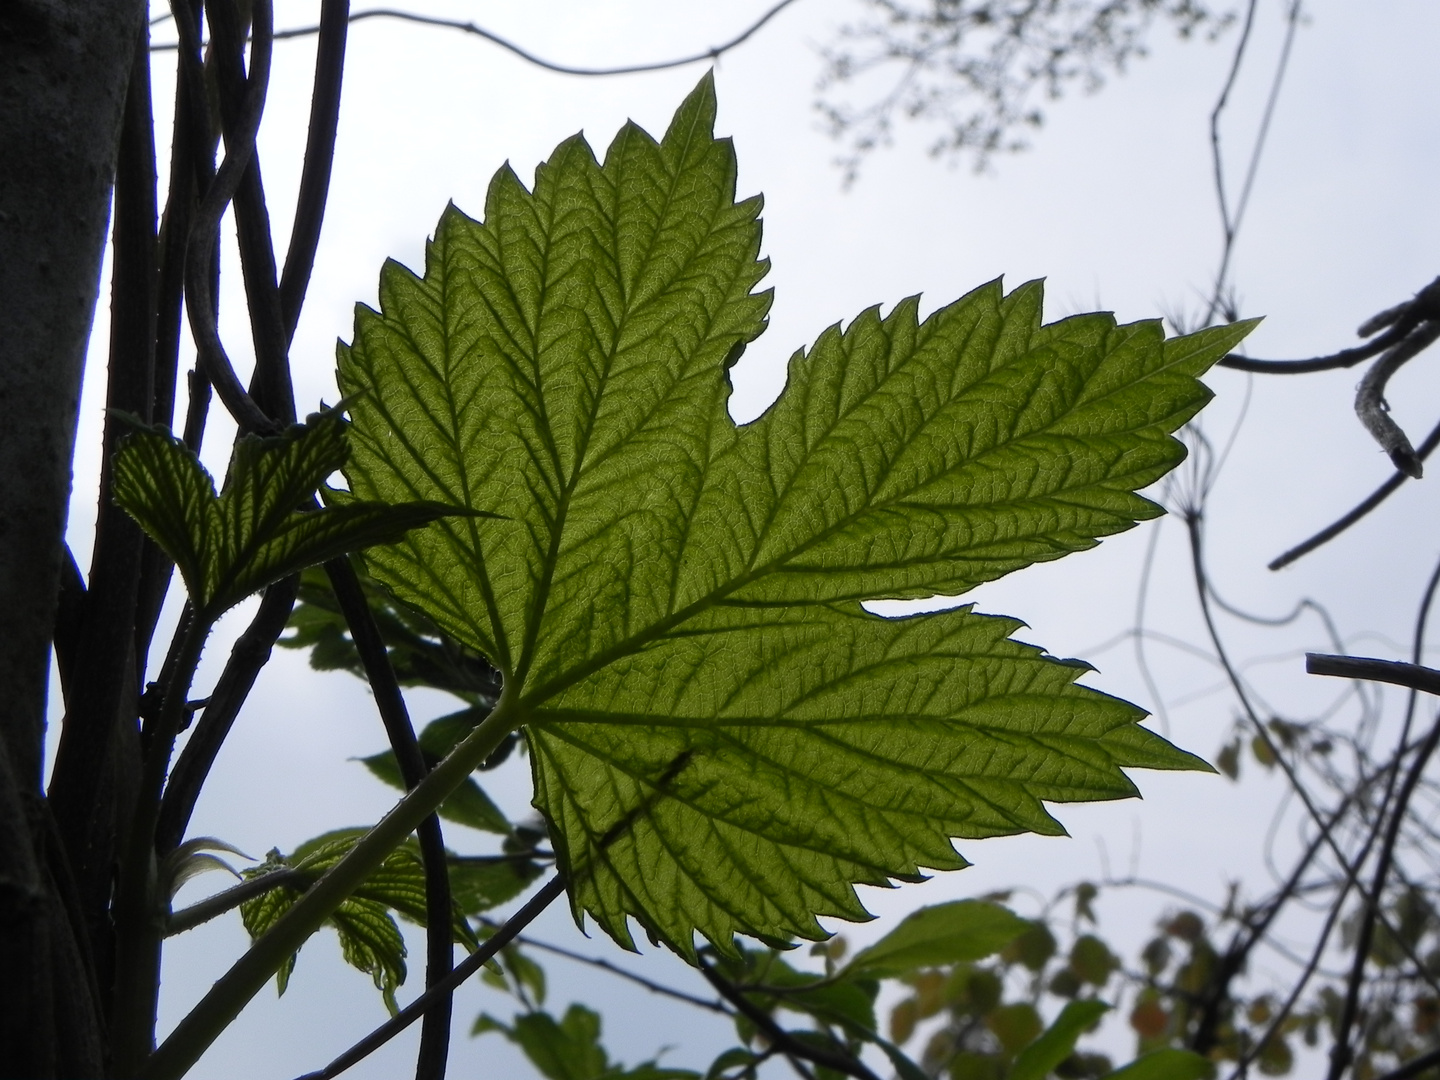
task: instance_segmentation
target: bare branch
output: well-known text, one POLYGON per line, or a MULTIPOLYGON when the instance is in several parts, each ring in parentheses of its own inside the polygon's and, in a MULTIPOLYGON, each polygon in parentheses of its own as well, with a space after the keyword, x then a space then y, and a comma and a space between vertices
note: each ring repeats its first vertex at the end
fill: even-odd
MULTIPOLYGON (((600 77, 651 72, 677 68, 704 61, 712 61, 743 44, 796 0, 778 0, 762 16, 726 42, 692 54, 669 60, 603 67, 576 66, 550 61, 511 41, 470 21, 430 16, 398 9, 382 8, 370 9, 350 14, 347 20, 351 23, 378 18, 390 19, 455 30, 479 37, 542 69, 561 74, 589 77, 600 77)), ((280 40, 307 37, 322 31, 321 24, 276 31, 273 39, 280 40)), ((171 44, 158 44, 151 47, 152 51, 166 51, 177 47, 171 44)))
POLYGON ((543 888, 473 953, 455 967, 451 973, 434 985, 389 1021, 376 1028, 321 1070, 306 1074, 297 1080, 331 1080, 378 1049, 443 1000, 448 1001, 454 990, 477 972, 507 945, 547 907, 565 891, 564 877, 557 872, 543 888))
POLYGON ((836 1053, 800 1040, 776 1023, 770 1014, 747 999, 742 988, 735 985, 715 971, 703 958, 697 955, 697 962, 701 972, 721 996, 731 1003, 738 1011, 753 1023, 783 1053, 844 1074, 859 1080, 878 1080, 875 1074, 857 1058, 846 1054, 836 1053))
POLYGON ((1325 654, 1309 653, 1306 657, 1306 671, 1311 674, 1384 682, 1440 696, 1440 670, 1405 662, 1325 654))

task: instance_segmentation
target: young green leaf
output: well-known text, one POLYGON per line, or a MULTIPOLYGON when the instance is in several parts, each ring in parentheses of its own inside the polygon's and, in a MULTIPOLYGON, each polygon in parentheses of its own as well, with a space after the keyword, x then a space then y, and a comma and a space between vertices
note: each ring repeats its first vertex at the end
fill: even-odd
POLYGON ((823 936, 816 915, 867 918, 852 888, 964 865, 950 838, 1063 831, 1042 803, 1134 796, 1121 767, 1204 768, 1139 725, 1140 709, 1074 684, 1086 668, 1009 640, 1018 623, 959 610, 890 621, 864 611, 860 600, 961 592, 1023 566, 1084 549, 1161 511, 1137 493, 1184 458, 1171 433, 1209 399, 1197 377, 1247 333, 1247 323, 1166 341, 1158 322, 1121 326, 1102 313, 1042 326, 1039 283, 1006 294, 993 282, 921 320, 913 297, 884 316, 872 308, 792 358, 786 392, 761 419, 740 428, 728 416, 728 368, 765 326, 758 198, 736 202, 733 149, 712 135, 715 96, 708 76, 686 100, 660 142, 629 124, 599 163, 580 136, 561 144, 528 191, 507 167, 492 181, 482 223, 448 208, 428 248, 423 278, 391 262, 381 275, 380 311, 358 308, 354 341, 338 353, 341 391, 354 397, 349 485, 357 498, 382 502, 420 499, 490 509, 505 520, 442 519, 366 556, 373 575, 505 674, 505 716, 527 729, 535 785, 575 906, 628 946, 628 919, 688 957, 697 931, 725 950, 738 932, 769 940, 823 936))
POLYGON ((549 1080, 699 1080, 699 1074, 690 1071, 661 1068, 651 1061, 629 1070, 611 1064, 600 1041, 601 1017, 582 1005, 572 1004, 559 1021, 545 1011, 536 1011, 516 1016, 513 1026, 504 1024, 487 1015, 481 1015, 472 1030, 472 1036, 491 1031, 503 1033, 520 1047, 541 1074, 549 1080))
POLYGON ((1215 1065, 1205 1057, 1187 1050, 1175 1049, 1160 1049, 1144 1055, 1135 1061, 1105 1076, 1102 1080, 1210 1080, 1216 1073, 1215 1065))
POLYGON ((922 967, 937 967, 964 961, 978 960, 997 952, 1030 929, 1032 925, 998 904, 976 900, 964 900, 924 907, 907 916, 898 926, 879 941, 857 954, 843 970, 847 976, 887 977, 904 974, 922 967))
POLYGON ((139 427, 124 439, 114 459, 114 497, 177 565, 192 602, 204 618, 211 620, 252 593, 303 568, 372 544, 393 541, 407 531, 446 515, 479 516, 478 510, 423 501, 392 505, 350 500, 319 510, 303 511, 325 479, 342 466, 348 455, 343 419, 332 409, 312 417, 308 423, 272 437, 247 436, 236 444, 226 491, 217 497, 212 479, 185 444, 161 428, 139 427))
POLYGON ((468 915, 475 915, 496 907, 517 896, 542 873, 541 865, 523 857, 508 858, 496 856, 468 860, 452 861, 450 872, 452 898, 458 909, 468 915))
POLYGON ((1008 1080, 1044 1080, 1073 1052, 1077 1040, 1096 1023, 1110 1008, 1109 1004, 1093 999, 1068 1002, 1057 1019, 1018 1056, 1009 1073, 1008 1080))
MULTIPOLYGON (((426 925, 424 868, 417 845, 413 840, 393 851, 359 889, 340 904, 325 922, 337 931, 345 961, 372 978, 393 1015, 396 1010, 395 992, 406 979, 406 946, 391 911, 422 927, 426 925)), ((244 873, 247 878, 286 867, 303 872, 316 880, 352 848, 365 830, 351 829, 325 834, 301 845, 288 858, 273 850, 264 865, 244 873)), ((253 939, 258 938, 286 913, 302 895, 303 890, 285 884, 240 905, 241 919, 253 939)), ((451 925, 455 940, 473 949, 478 942, 458 904, 451 925)), ((278 993, 284 994, 297 957, 291 956, 277 974, 278 993)))

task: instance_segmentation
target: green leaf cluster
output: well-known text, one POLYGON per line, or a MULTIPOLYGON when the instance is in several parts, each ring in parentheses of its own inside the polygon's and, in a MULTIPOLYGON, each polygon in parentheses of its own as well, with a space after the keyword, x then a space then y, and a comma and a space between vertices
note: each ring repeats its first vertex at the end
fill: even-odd
MULTIPOLYGON (((337 932, 345 962, 371 976, 392 1015, 397 1011, 395 992, 405 981, 407 949, 391 911, 422 927, 426 925, 424 866, 417 845, 413 840, 391 852, 375 872, 325 920, 337 932)), ((261 936, 293 906, 306 888, 348 853, 365 830, 351 829, 325 834, 302 845, 288 857, 272 850, 264 864, 245 873, 248 878, 287 869, 300 872, 300 881, 282 885, 240 905, 242 922, 253 939, 261 936)), ((473 949, 478 943, 459 903, 455 904, 452 926, 455 941, 473 949)), ((298 954, 291 954, 277 974, 277 991, 285 993, 298 954)))
POLYGON ((304 568, 372 544, 394 541, 406 531, 445 515, 472 513, 464 508, 420 500, 395 506, 354 500, 321 509, 312 508, 317 489, 347 461, 348 453, 344 422, 338 410, 327 410, 275 437, 247 436, 236 442, 225 492, 217 496, 212 478, 185 444, 163 428, 138 425, 122 442, 113 459, 113 496, 176 564, 199 616, 208 623, 255 591, 304 568))
MULTIPOLYGON (((501 692, 501 676, 482 655, 443 633, 419 610, 397 603, 391 594, 368 576, 360 575, 362 589, 386 648, 390 662, 401 686, 424 686, 454 694, 476 709, 490 709, 501 692)), ((283 647, 309 650, 311 667, 321 671, 344 670, 363 679, 365 671, 343 614, 323 569, 311 568, 301 573, 297 602, 287 625, 291 635, 278 639, 283 647)))
POLYGON ((517 1016, 510 1026, 483 1014, 475 1023, 471 1033, 500 1032, 516 1043, 546 1080, 699 1080, 699 1074, 691 1071, 663 1068, 651 1061, 629 1069, 611 1063, 600 1041, 601 1017, 583 1005, 572 1004, 559 1020, 545 1011, 537 1010, 517 1016))
MULTIPOLYGON (((509 835, 514 831, 511 823, 473 778, 467 778, 439 807, 438 814, 447 820, 483 831, 509 835)), ((488 711, 472 707, 433 721, 424 728, 418 738, 421 753, 430 765, 444 757, 460 740, 474 729, 488 711)), ((393 751, 387 750, 360 760, 375 776, 391 786, 403 791, 406 787, 393 751)))
POLYGON ((758 198, 736 201, 733 148, 712 134, 716 100, 707 76, 658 142, 633 124, 622 129, 600 162, 580 136, 561 144, 527 189, 507 166, 492 181, 480 222, 448 208, 428 246, 423 276, 392 263, 381 274, 379 311, 361 307, 337 371, 353 417, 349 488, 362 502, 460 505, 501 519, 443 518, 367 555, 370 574, 451 640, 489 660, 505 679, 495 723, 526 733, 536 789, 575 907, 627 946, 632 918, 653 938, 692 958, 696 932, 728 952, 737 933, 774 941, 824 936, 816 916, 867 917, 853 889, 965 865, 951 839, 1063 830, 1043 804, 1134 796, 1123 767, 1205 767, 1139 726, 1141 710, 1075 683, 1087 668, 1010 640, 1020 623, 960 609, 896 620, 871 615, 861 601, 960 593, 1014 570, 1083 549, 1161 511, 1138 493, 1183 459, 1172 433, 1209 399, 1198 377, 1248 332, 1248 323, 1166 340, 1158 322, 1122 326, 1103 313, 1042 324, 1039 282, 1008 293, 992 282, 923 318, 916 297, 831 328, 791 359, 785 393, 758 421, 738 427, 728 415, 729 369, 766 325, 758 198))

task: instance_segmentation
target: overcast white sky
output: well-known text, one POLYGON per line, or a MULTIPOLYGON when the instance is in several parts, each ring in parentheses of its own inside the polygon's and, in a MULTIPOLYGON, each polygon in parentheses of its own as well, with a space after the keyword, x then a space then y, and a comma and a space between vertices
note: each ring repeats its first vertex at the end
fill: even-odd
MULTIPOLYGON (((1101 307, 1128 321, 1197 308, 1220 253, 1206 124, 1235 40, 1179 45, 1162 26, 1150 56, 1097 95, 1055 102, 1029 153, 997 159, 985 176, 928 159, 929 132, 900 128, 897 146, 874 155, 846 192, 813 106, 819 46, 863 10, 856 0, 801 0, 718 66, 719 131, 736 139, 742 194, 765 193, 765 242, 776 299, 769 330, 737 370, 736 417, 749 419, 779 390, 787 357, 833 322, 922 291, 927 311, 992 278, 1047 278, 1049 317, 1101 307)), ((1255 356, 1307 356, 1346 346, 1363 318, 1412 294, 1440 271, 1435 181, 1440 160, 1440 71, 1433 62, 1440 6, 1426 0, 1310 0, 1234 264, 1244 314, 1268 316, 1250 342, 1255 356)), ((354 302, 374 303, 378 269, 387 256, 419 268, 424 242, 448 199, 478 216, 489 177, 507 159, 524 179, 560 139, 582 128, 599 151, 628 116, 658 135, 703 68, 594 81, 543 73, 470 36, 377 20, 352 28, 337 163, 320 256, 293 352, 302 409, 334 398, 333 341, 349 337, 354 302)), ((1408 485, 1383 513, 1289 572, 1269 574, 1265 562, 1351 505, 1390 472, 1349 413, 1355 372, 1257 382, 1210 513, 1214 568, 1222 593, 1270 613, 1312 594, 1332 605, 1345 633, 1378 632, 1355 651, 1398 657, 1433 551, 1434 481, 1408 485)), ((1136 775, 1146 801, 1061 809, 1073 839, 1013 839, 963 845, 975 868, 916 887, 866 894, 881 921, 845 931, 858 940, 879 935, 910 907, 1020 883, 1046 894, 1067 881, 1135 870, 1218 899, 1232 877, 1267 882, 1262 837, 1279 790, 1252 770, 1242 786, 1211 776, 1136 775)), ((257 856, 335 827, 371 822, 390 806, 392 794, 346 758, 379 750, 385 741, 365 689, 349 676, 311 674, 300 657, 284 652, 267 668, 200 805, 191 833, 217 835, 257 856)), ((769 1, 555 0, 472 3, 423 0, 415 9, 472 18, 550 58, 583 65, 644 61, 699 50, 730 36, 766 8, 769 1)), ((1026 619, 1025 639, 1096 663, 1090 684, 1151 705, 1129 646, 1094 650, 1134 621, 1136 579, 1153 525, 977 591, 977 606, 1026 619)), ((290 1077, 318 1067, 385 1016, 368 979, 343 967, 330 934, 306 946, 286 999, 265 991, 195 1070, 197 1078, 290 1077)), ((550 963, 552 1007, 578 1000, 603 1006, 609 1046, 630 1064, 674 1045, 665 1062, 701 1068, 734 1038, 727 1025, 558 960, 550 963)), ((287 236, 308 107, 312 42, 279 42, 260 149, 276 236, 287 236)), ((1233 710, 1209 667, 1161 648, 1153 654, 1165 699, 1193 698, 1167 717, 1171 739, 1211 756, 1229 732, 1233 710)), ((175 941, 167 957, 162 1027, 170 1026, 246 944, 234 916, 175 941)), ((1315 625, 1270 638, 1233 627, 1238 655, 1279 655, 1256 673, 1273 699, 1300 713, 1323 700, 1292 650, 1324 643, 1315 625)), ((1225 130, 1232 163, 1247 152, 1278 49, 1285 3, 1261 0, 1253 52, 1225 130)), ((482 1008, 508 1017, 506 1000, 471 986, 457 997, 453 1075, 530 1076, 522 1059, 496 1036, 470 1040, 467 1026, 482 1008)), ((1158 627, 1199 642, 1178 527, 1162 525, 1150 611, 1158 627)), ((87 384, 71 537, 83 566, 88 550, 103 386, 87 384)), ((1394 413, 1419 441, 1432 422, 1438 380, 1424 357, 1392 387, 1394 413)), ((1223 441, 1247 397, 1248 377, 1221 371, 1205 427, 1223 441)), ((1164 905, 1156 897, 1114 899, 1105 933, 1136 941, 1164 905)), ((357 1077, 399 1077, 412 1070, 413 1032, 350 1073, 357 1077)), ((242 358, 246 327, 233 261, 227 264, 221 331, 242 358)), ((564 910, 544 917, 537 935, 622 960, 608 941, 580 939, 564 910)), ((493 794, 518 815, 530 797, 524 765, 497 776, 493 794)), ((693 986, 684 965, 657 951, 633 962, 651 978, 693 986)), ((280 0, 277 25, 309 23, 314 5, 280 0)), ((171 58, 156 60, 157 113, 167 116, 171 58)), ((450 710, 441 695, 414 694, 417 722, 450 710)), ((227 649, 216 640, 198 685, 214 677, 227 649)), ((222 884, 213 876, 187 888, 182 903, 222 884)), ((451 827, 450 844, 476 848, 485 841, 451 827)), ((418 937, 408 991, 422 982, 418 937)))

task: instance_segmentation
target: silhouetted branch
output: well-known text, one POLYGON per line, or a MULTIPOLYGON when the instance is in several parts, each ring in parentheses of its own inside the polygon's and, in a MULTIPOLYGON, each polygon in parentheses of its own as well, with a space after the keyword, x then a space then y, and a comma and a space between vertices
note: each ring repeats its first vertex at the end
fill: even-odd
POLYGON ((875 1074, 858 1059, 847 1054, 836 1053, 800 1040, 776 1023, 770 1014, 747 999, 742 988, 735 985, 715 971, 702 957, 697 956, 697 963, 700 970, 716 991, 765 1034, 766 1038, 783 1053, 844 1074, 859 1080, 878 1080, 875 1074))
POLYGON ((378 1049, 443 1000, 448 1000, 455 990, 487 963, 508 944, 565 890, 564 878, 558 872, 540 891, 475 951, 458 964, 451 973, 426 991, 389 1021, 379 1026, 321 1070, 306 1074, 297 1080, 331 1080, 378 1049))
POLYGON ((1412 663, 1346 656, 1311 653, 1306 656, 1306 671, 1311 674, 1384 682, 1440 696, 1440 671, 1412 663))
MULTIPOLYGON (((428 773, 388 652, 356 574, 347 556, 326 562, 325 569, 363 665, 406 789, 414 789, 428 773)), ((425 880, 427 952, 426 988, 439 987, 453 968, 451 894, 446 853, 438 814, 430 814, 417 829, 425 880)), ((449 994, 440 994, 426 1012, 417 1059, 416 1080, 444 1080, 449 1046, 452 1003, 449 994)))
MULTIPOLYGON (((1397 470, 1395 474, 1378 487, 1374 492, 1354 508, 1332 524, 1305 541, 1286 551, 1268 564, 1269 570, 1279 570, 1328 542, 1362 519, 1382 503, 1412 476, 1397 470)), ((1440 424, 1437 424, 1415 452, 1417 458, 1423 462, 1440 444, 1440 424)))
MULTIPOLYGON (((779 0, 760 17, 737 35, 723 43, 698 52, 670 60, 604 67, 591 67, 563 64, 545 59, 525 48, 471 21, 452 19, 389 8, 368 9, 350 14, 347 19, 350 23, 379 18, 390 19, 455 30, 479 37, 544 70, 567 75, 598 77, 642 73, 672 69, 708 60, 712 61, 744 43, 796 0, 779 0)), ((321 24, 277 31, 274 35, 275 41, 305 37, 321 32, 324 17, 321 24)), ((166 51, 176 46, 168 44, 152 45, 152 51, 166 51)))
POLYGON ((213 307, 211 264, 218 223, 241 183, 252 156, 265 101, 271 59, 271 0, 255 0, 251 70, 246 83, 245 98, 237 112, 233 142, 227 142, 227 153, 196 214, 186 268, 186 308, 204 372, 243 431, 270 431, 276 427, 241 385, 221 342, 213 307))
POLYGON ((288 339, 293 339, 315 260, 331 178, 338 125, 350 13, 348 0, 324 0, 318 32, 317 55, 308 132, 294 222, 279 286, 280 304, 288 339))

